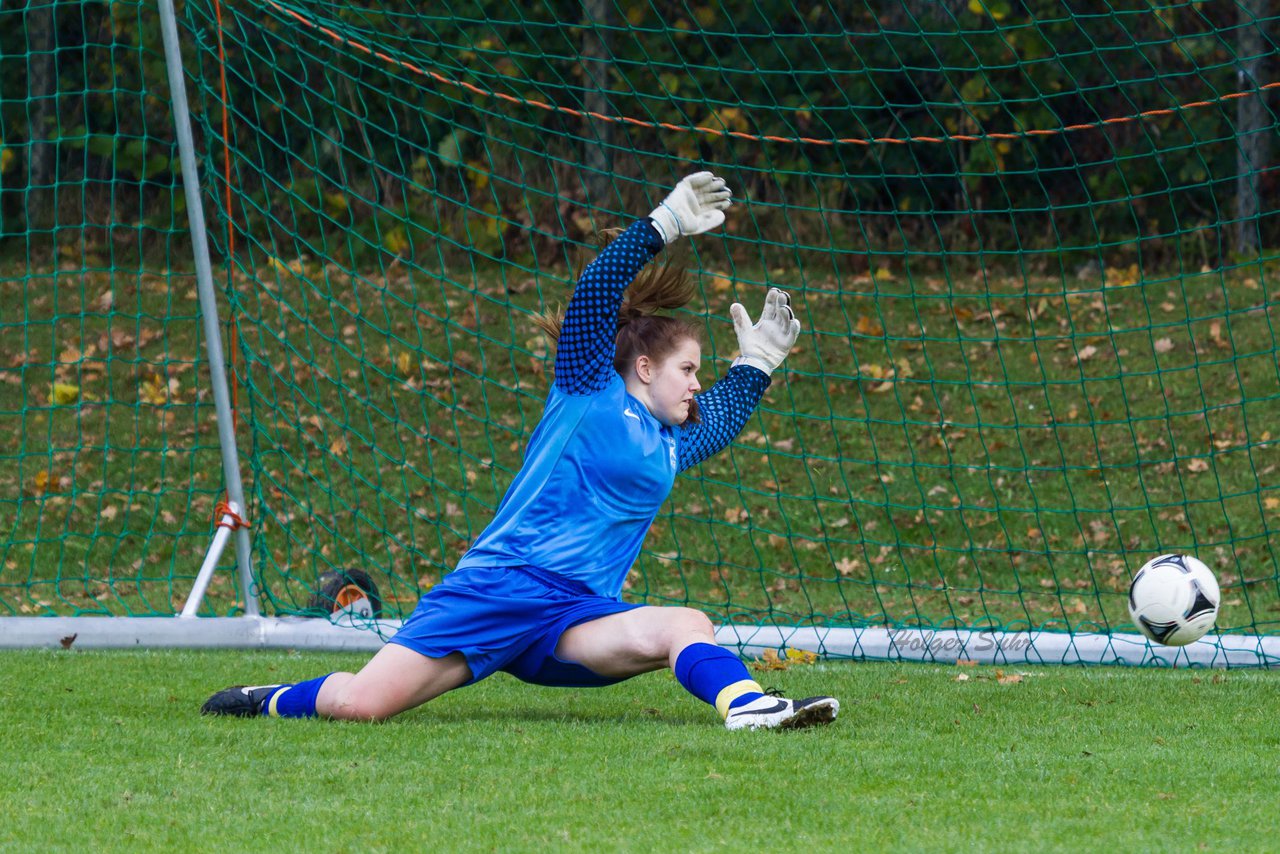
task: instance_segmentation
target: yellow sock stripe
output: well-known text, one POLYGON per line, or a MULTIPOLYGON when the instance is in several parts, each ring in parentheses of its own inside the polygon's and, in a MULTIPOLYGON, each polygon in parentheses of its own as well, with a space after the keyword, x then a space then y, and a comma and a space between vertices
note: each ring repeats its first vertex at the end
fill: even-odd
POLYGON ((738 698, 747 693, 763 693, 761 686, 753 680, 745 679, 731 684, 722 689, 716 697, 715 706, 722 719, 727 717, 730 704, 738 698))
POLYGON ((281 689, 275 692, 271 697, 268 704, 268 716, 279 717, 277 710, 277 704, 281 696, 289 690, 292 686, 281 689))

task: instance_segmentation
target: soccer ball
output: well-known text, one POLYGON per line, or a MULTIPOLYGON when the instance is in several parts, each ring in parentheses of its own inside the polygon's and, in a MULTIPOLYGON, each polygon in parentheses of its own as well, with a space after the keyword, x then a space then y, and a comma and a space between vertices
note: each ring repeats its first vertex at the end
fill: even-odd
POLYGON ((1130 616, 1143 635, 1160 644, 1178 646, 1189 644, 1202 637, 1215 623, 1220 601, 1219 585, 1211 570, 1201 561, 1189 555, 1167 554, 1148 561, 1135 575, 1130 586, 1128 604, 1130 616))

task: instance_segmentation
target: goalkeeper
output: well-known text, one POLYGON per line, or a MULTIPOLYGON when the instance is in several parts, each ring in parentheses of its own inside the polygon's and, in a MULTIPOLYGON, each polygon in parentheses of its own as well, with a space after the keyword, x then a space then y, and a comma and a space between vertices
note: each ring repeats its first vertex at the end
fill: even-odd
POLYGON ((581 276, 562 320, 543 318, 544 326, 557 337, 555 379, 521 467, 492 520, 449 575, 426 593, 398 633, 357 673, 333 673, 296 684, 232 687, 214 694, 201 709, 206 714, 383 720, 501 670, 540 686, 602 686, 669 665, 683 688, 717 709, 727 729, 791 728, 831 722, 838 712, 838 700, 826 696, 795 700, 763 692, 737 656, 716 645, 712 622, 694 608, 638 606, 619 600, 623 583, 678 472, 696 465, 725 447, 745 424, 800 331, 785 292, 769 289, 759 321, 753 324, 741 304, 730 307, 741 353, 721 380, 699 395, 700 347, 697 328, 655 312, 684 305, 694 293, 688 276, 667 267, 645 267, 665 244, 721 226, 732 197, 723 180, 704 171, 684 178, 650 216, 631 225, 602 250, 581 276))

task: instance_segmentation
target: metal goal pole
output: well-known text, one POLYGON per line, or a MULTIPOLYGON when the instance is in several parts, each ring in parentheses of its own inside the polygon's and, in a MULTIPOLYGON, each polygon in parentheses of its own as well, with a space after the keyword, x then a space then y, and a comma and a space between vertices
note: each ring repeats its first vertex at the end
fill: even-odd
MULTIPOLYGON (((224 477, 229 505, 238 513, 246 507, 235 439, 232 416, 205 223, 173 0, 159 0, 162 35, 181 165, 197 278, 197 287, 215 406, 224 477)), ((239 580, 244 597, 246 616, 258 616, 259 608, 253 582, 250 533, 246 527, 239 526, 234 529, 239 580)), ((216 536, 181 616, 195 616, 227 538, 216 536)))

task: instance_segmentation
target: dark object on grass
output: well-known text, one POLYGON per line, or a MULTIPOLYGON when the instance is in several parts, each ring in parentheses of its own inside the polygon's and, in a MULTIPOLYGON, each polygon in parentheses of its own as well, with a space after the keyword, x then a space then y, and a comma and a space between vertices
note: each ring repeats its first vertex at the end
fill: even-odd
POLYGON ((349 569, 323 573, 318 580, 317 591, 308 604, 308 612, 317 616, 337 614, 344 611, 349 611, 359 615, 381 618, 383 610, 382 601, 376 585, 366 572, 356 569, 349 569), (367 606, 362 605, 361 600, 367 600, 367 606))

